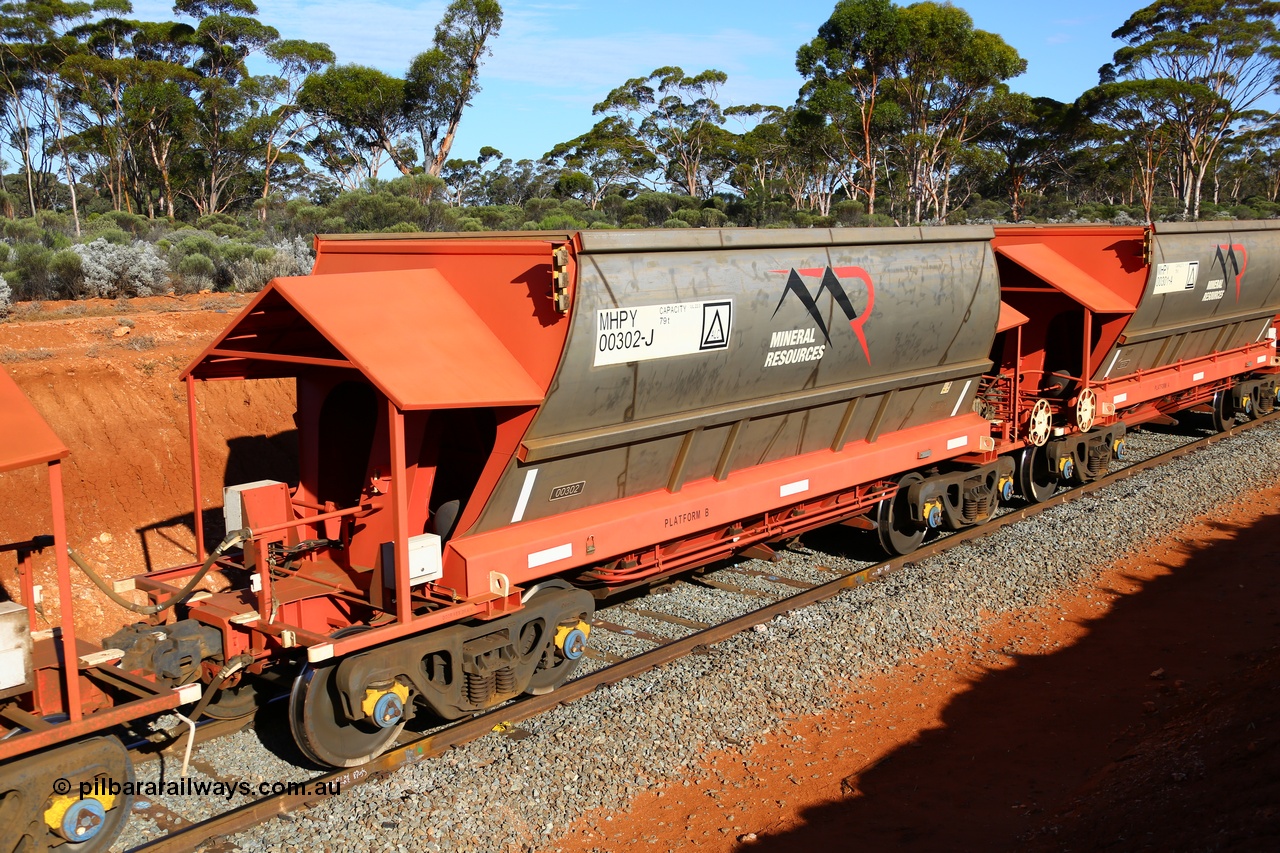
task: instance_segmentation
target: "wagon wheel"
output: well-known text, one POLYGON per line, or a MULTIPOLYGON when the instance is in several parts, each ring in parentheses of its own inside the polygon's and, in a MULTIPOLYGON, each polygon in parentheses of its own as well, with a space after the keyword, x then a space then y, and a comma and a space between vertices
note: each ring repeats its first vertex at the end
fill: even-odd
MULTIPOLYGON (((399 723, 382 727, 369 719, 353 720, 347 717, 333 677, 340 662, 336 660, 319 665, 305 664, 294 682, 289 699, 289 716, 290 728, 297 746, 311 760, 322 765, 334 767, 352 767, 367 763, 393 744, 405 725, 403 716, 399 723)), ((361 626, 351 626, 333 633, 333 639, 367 629, 361 626)))
POLYGON ((1032 503, 1040 503, 1049 499, 1057 490, 1060 479, 1058 473, 1052 469, 1047 451, 1040 447, 1026 447, 1021 452, 1018 463, 1016 480, 1019 490, 1026 500, 1032 503))
POLYGON ((1078 396, 1076 406, 1076 421, 1080 432, 1087 432, 1092 429, 1095 423, 1097 408, 1096 395, 1092 388, 1084 388, 1078 396))
POLYGON ((1042 398, 1037 400, 1029 413, 1027 427, 1027 439, 1034 447, 1044 446, 1050 436, 1052 421, 1052 411, 1048 401, 1042 398))
POLYGON ((135 777, 128 751, 117 737, 95 738, 64 746, 6 766, 5 778, 0 787, 0 847, 3 853, 53 850, 80 853, 106 853, 125 826, 133 804, 133 795, 123 792, 132 788, 135 777), (90 790, 81 798, 82 783, 92 784, 105 786, 90 790), (105 783, 118 783, 122 790, 113 796, 105 783))
POLYGON ((1222 389, 1215 393, 1211 406, 1211 424, 1214 432, 1223 432, 1235 424, 1235 410, 1233 394, 1230 388, 1222 389))
POLYGON ((925 538, 927 531, 925 526, 914 521, 911 516, 908 492, 912 485, 924 482, 924 477, 914 472, 903 475, 898 482, 898 490, 894 495, 879 502, 875 510, 875 520, 877 524, 877 534, 882 548, 891 556, 905 556, 918 548, 925 538))
MULTIPOLYGON (((577 626, 581 623, 590 624, 593 612, 585 611, 568 615, 552 625, 543 625, 540 620, 533 620, 523 627, 519 640, 518 650, 521 655, 533 654, 538 647, 542 647, 542 659, 525 689, 528 695, 542 695, 551 692, 566 681, 577 668, 585 652, 587 637, 577 626)), ((521 601, 529 602, 558 590, 576 588, 562 579, 550 579, 537 584, 525 592, 521 601)))

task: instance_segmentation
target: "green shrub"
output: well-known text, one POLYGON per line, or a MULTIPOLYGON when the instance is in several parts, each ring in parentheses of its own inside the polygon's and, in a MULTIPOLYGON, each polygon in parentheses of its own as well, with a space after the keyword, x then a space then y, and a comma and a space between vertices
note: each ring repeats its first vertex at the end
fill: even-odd
POLYGON ((567 213, 556 213, 544 217, 537 225, 539 230, 558 231, 572 231, 586 228, 586 223, 567 213))
POLYGON ((244 229, 237 225, 231 224, 215 224, 205 229, 221 237, 226 237, 232 239, 243 237, 245 233, 244 229))
POLYGON ((212 231, 215 226, 232 226, 239 227, 234 217, 228 214, 222 213, 210 213, 197 218, 196 225, 199 229, 212 231))
POLYGON ((13 288, 17 299, 27 300, 36 299, 57 299, 57 290, 50 278, 48 266, 53 253, 39 243, 18 243, 14 248, 14 252, 10 262, 12 275, 8 276, 10 284, 13 288))
POLYGON ((179 262, 178 271, 184 278, 195 277, 201 277, 212 280, 216 267, 212 259, 203 254, 193 253, 185 257, 179 262))
POLYGON ((210 258, 217 253, 217 242, 202 234, 198 234, 181 238, 177 245, 177 251, 182 255, 200 254, 210 258))
POLYGON ((251 258, 257 247, 250 244, 239 242, 225 242, 217 245, 214 257, 231 266, 242 259, 251 258))
POLYGON ((706 227, 717 228, 726 226, 729 222, 729 217, 726 213, 715 207, 704 207, 701 211, 701 224, 706 227))
POLYGON ((866 214, 866 207, 862 202, 851 199, 845 199, 835 204, 831 210, 838 225, 844 227, 859 226, 866 214))
POLYGON ((116 245, 127 245, 131 243, 132 239, 128 232, 118 228, 112 227, 108 227, 85 237, 91 236, 95 239, 100 239, 104 240, 108 243, 116 245))
MULTIPOLYGON (((66 233, 70 231, 72 227, 71 216, 65 212, 47 211, 37 211, 35 219, 44 232, 61 232, 66 233)), ((48 244, 50 235, 46 234, 45 241, 48 244)))
POLYGON ((3 224, 3 232, 4 236, 18 243, 32 243, 40 241, 42 236, 42 230, 36 220, 25 218, 13 220, 5 220, 3 224))
POLYGON ((666 220, 662 223, 661 227, 670 229, 671 228, 687 228, 692 227, 684 220, 673 217, 666 220))
POLYGON ((68 250, 55 252, 50 258, 48 264, 48 270, 60 294, 68 298, 76 298, 83 295, 84 275, 82 259, 80 255, 74 251, 68 250))
POLYGON ((100 215, 100 220, 105 220, 109 226, 127 232, 134 237, 141 237, 149 233, 153 226, 153 222, 142 216, 125 211, 114 210, 100 215))

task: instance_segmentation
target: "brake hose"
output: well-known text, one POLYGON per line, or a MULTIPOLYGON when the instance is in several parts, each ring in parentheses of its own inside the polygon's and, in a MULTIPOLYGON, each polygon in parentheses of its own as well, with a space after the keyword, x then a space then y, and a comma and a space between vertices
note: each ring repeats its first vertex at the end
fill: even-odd
POLYGON ((185 601, 212 568, 215 562, 229 550, 252 537, 251 529, 246 528, 230 532, 208 556, 201 567, 183 587, 169 599, 150 605, 140 605, 126 599, 116 592, 111 584, 105 580, 89 566, 82 556, 72 548, 68 546, 68 553, 71 559, 92 582, 115 603, 135 613, 146 616, 154 615, 185 601))

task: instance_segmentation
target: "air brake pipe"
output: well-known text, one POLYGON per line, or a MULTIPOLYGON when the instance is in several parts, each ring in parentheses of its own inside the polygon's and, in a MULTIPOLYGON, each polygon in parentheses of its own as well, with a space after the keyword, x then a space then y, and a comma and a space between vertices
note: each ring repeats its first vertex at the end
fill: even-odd
POLYGON ((230 532, 226 537, 208 556, 201 567, 185 586, 167 600, 151 605, 139 605, 127 600, 117 593, 112 586, 90 567, 81 555, 72 548, 68 547, 67 552, 72 560, 93 583, 115 603, 140 615, 151 616, 185 601, 209 572, 217 560, 229 550, 253 536, 248 528, 230 532))
POLYGON ((236 672, 254 662, 253 654, 243 653, 231 658, 215 676, 203 693, 202 697, 189 715, 190 721, 194 722, 199 719, 212 699, 221 688, 226 679, 236 672))

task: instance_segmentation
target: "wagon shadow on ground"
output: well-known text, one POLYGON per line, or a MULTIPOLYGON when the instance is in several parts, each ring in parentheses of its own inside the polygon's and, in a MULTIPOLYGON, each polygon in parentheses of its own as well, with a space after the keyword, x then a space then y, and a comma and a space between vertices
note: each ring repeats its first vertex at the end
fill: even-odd
MULTIPOLYGON (((265 479, 283 481, 294 487, 298 481, 298 433, 296 429, 269 435, 240 436, 227 441, 227 460, 219 488, 265 479)), ((182 553, 194 559, 193 549, 195 525, 192 511, 136 528, 147 573, 170 566, 167 558, 156 558, 156 552, 163 554, 182 553)), ((216 547, 226 534, 221 499, 218 505, 201 511, 206 550, 216 547)))
POLYGON ((1147 582, 1133 581, 1104 616, 1080 622, 1087 632, 1075 644, 1050 654, 1014 654, 1012 667, 980 671, 943 711, 943 724, 866 766, 840 766, 842 799, 804 810, 802 825, 776 834, 765 833, 743 849, 773 851, 826 849, 959 850, 1168 849, 1253 848, 1258 839, 1280 835, 1280 749, 1273 727, 1280 722, 1280 691, 1272 681, 1280 666, 1280 597, 1275 574, 1280 559, 1280 515, 1269 515, 1246 527, 1220 526, 1230 537, 1201 545, 1183 566, 1147 582))

